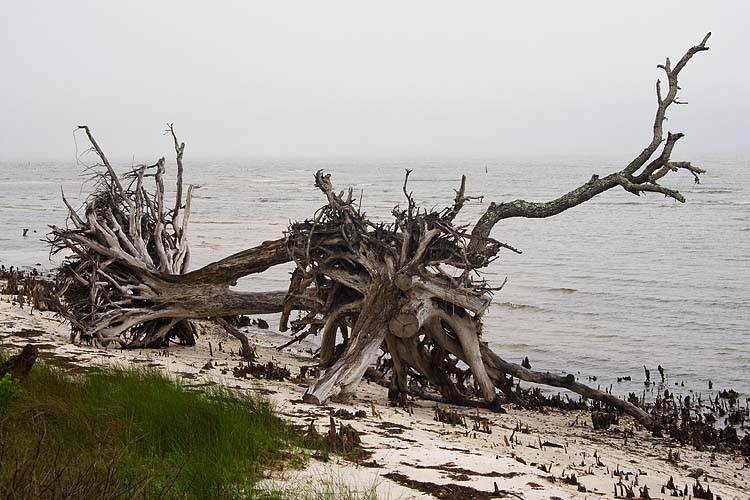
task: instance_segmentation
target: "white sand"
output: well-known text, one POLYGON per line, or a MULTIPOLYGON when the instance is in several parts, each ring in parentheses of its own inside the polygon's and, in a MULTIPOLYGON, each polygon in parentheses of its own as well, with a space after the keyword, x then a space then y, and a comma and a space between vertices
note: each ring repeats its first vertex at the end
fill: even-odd
MULTIPOLYGON (((366 488, 376 484, 382 498, 435 498, 384 478, 384 474, 399 473, 413 480, 441 484, 457 484, 492 493, 495 482, 499 489, 514 493, 507 498, 541 499, 615 499, 614 485, 620 481, 634 487, 635 494, 646 484, 652 498, 669 498, 669 492, 661 493, 661 489, 671 475, 679 487, 696 484, 689 474, 701 468, 700 481, 724 500, 750 498, 750 465, 743 457, 701 452, 676 446, 667 439, 655 439, 643 430, 634 430, 634 423, 627 417, 607 431, 592 431, 589 416, 584 412, 549 412, 545 414, 508 408, 507 414, 456 408, 467 415, 477 415, 490 421, 491 435, 437 422, 433 419, 435 402, 413 401, 413 414, 388 405, 386 389, 363 381, 356 400, 350 405, 331 404, 323 407, 311 406, 300 401, 307 381, 299 383, 237 379, 231 372, 240 360, 231 350, 237 351, 239 343, 219 330, 205 326, 196 346, 153 350, 124 351, 70 345, 68 327, 49 313, 30 312, 28 306, 22 309, 3 298, 0 302, 0 344, 21 347, 27 343, 38 344, 43 357, 56 359, 72 366, 141 364, 166 370, 189 384, 218 383, 241 390, 260 391, 273 401, 280 415, 290 422, 306 426, 312 420, 320 433, 327 432, 331 409, 366 410, 367 417, 345 421, 359 431, 376 467, 359 465, 340 459, 325 463, 313 460, 305 470, 275 473, 275 480, 302 484, 329 480, 346 482, 356 488, 366 488), (561 476, 574 473, 587 492, 578 491, 577 487, 560 481, 561 476), (670 449, 679 450, 680 460, 676 465, 665 461, 670 449), (562 448, 538 445, 545 442, 560 444, 562 448), (210 358, 215 368, 202 370, 210 358), (513 431, 519 423, 529 433, 513 431), (633 436, 624 439, 623 431, 633 430, 633 436), (209 341, 213 348, 213 358, 209 354, 209 341), (623 471, 626 475, 616 476, 614 471, 623 471)), ((293 375, 298 375, 300 366, 314 364, 305 345, 280 353, 273 347, 288 338, 267 330, 249 330, 262 361, 272 360, 289 368, 293 375)))

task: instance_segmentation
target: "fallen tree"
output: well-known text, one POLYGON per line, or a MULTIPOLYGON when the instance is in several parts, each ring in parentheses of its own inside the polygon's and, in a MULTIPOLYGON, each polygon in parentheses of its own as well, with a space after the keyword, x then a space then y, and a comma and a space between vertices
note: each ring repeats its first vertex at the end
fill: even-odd
MULTIPOLYGON (((412 392, 411 385, 436 388, 447 402, 464 403, 479 396, 489 403, 496 401, 498 388, 511 397, 509 375, 530 382, 563 387, 615 407, 652 429, 655 424, 645 411, 615 397, 576 382, 574 375, 558 376, 533 371, 503 360, 482 342, 482 317, 490 304, 494 288, 482 279, 480 271, 496 258, 501 249, 516 250, 489 236, 496 223, 511 217, 548 218, 576 206, 618 186, 633 194, 658 193, 683 203, 685 199, 679 192, 659 183, 667 174, 685 169, 698 181, 703 170, 687 162, 672 162, 673 147, 684 134, 668 132, 665 139, 663 125, 668 107, 678 102, 678 75, 695 53, 706 50, 708 35, 697 45, 688 50, 673 68, 669 59, 659 67, 667 73, 668 91, 663 95, 660 80, 656 83, 657 107, 651 142, 624 168, 603 177, 594 174, 588 182, 550 202, 517 200, 507 203, 491 203, 471 230, 453 223, 456 216, 468 200, 463 177, 452 206, 439 211, 418 208, 408 190, 408 170, 404 184, 406 207, 394 209, 391 224, 372 224, 356 206, 352 193, 336 193, 327 174, 316 173, 316 185, 325 195, 328 203, 310 220, 290 226, 290 251, 297 265, 288 295, 315 294, 320 305, 290 324, 298 339, 321 332, 320 366, 326 371, 304 396, 307 401, 321 403, 332 397, 345 400, 353 395, 360 379, 382 349, 390 355, 392 395, 412 392)), ((282 320, 282 331, 287 328, 289 305, 282 320)))
MULTIPOLYGON (((492 202, 473 227, 457 225, 454 220, 471 197, 466 196, 466 181, 463 177, 452 204, 441 211, 419 208, 408 190, 408 170, 403 188, 407 206, 394 208, 391 223, 373 223, 355 204, 354 194, 335 191, 329 175, 317 171, 314 181, 327 200, 311 219, 291 224, 284 238, 271 241, 187 273, 188 252, 186 239, 191 189, 181 206, 183 149, 170 126, 178 161, 178 188, 174 209, 164 204, 163 159, 150 167, 140 166, 128 174, 129 186, 125 188, 88 130, 84 128, 104 168, 98 189, 79 214, 70 207, 69 228, 51 228, 54 250, 71 249, 75 255, 59 272, 69 317, 78 333, 104 343, 115 342, 128 347, 160 345, 172 336, 190 344, 190 318, 218 318, 241 314, 282 312, 280 330, 293 332, 292 343, 311 335, 321 335, 319 362, 323 375, 306 391, 305 400, 320 404, 332 397, 343 401, 353 396, 365 371, 376 362, 382 350, 387 355, 382 366, 391 373, 391 398, 436 390, 444 401, 470 405, 481 399, 490 406, 501 402, 500 392, 513 399, 512 378, 565 388, 628 413, 649 429, 658 426, 651 416, 632 404, 577 382, 573 375, 555 376, 506 362, 482 341, 483 317, 491 303, 493 293, 503 287, 486 283, 480 272, 504 250, 518 251, 490 236, 496 223, 511 217, 540 218, 551 217, 618 186, 633 194, 658 193, 683 203, 683 195, 659 182, 670 173, 685 170, 698 179, 703 170, 689 163, 671 161, 672 149, 683 134, 663 131, 667 108, 678 102, 678 75, 695 53, 707 50, 708 35, 673 66, 668 58, 663 66, 669 86, 665 96, 657 80, 657 109, 651 142, 624 168, 603 177, 596 175, 575 189, 550 202, 492 202), (287 291, 240 293, 230 289, 239 278, 291 260, 296 265, 287 291), (146 191, 144 179, 151 174, 155 179, 155 195, 146 191)), ((243 333, 234 327, 227 329, 242 340, 243 333)))
MULTIPOLYGON (((57 272, 57 287, 65 306, 64 316, 71 322, 73 341, 85 341, 105 345, 115 342, 126 348, 165 346, 171 339, 190 346, 195 343, 196 329, 189 319, 276 312, 282 309, 285 292, 240 293, 230 288, 240 277, 261 272, 274 265, 289 261, 285 239, 267 242, 188 273, 189 258, 188 231, 193 185, 189 186, 183 198, 183 158, 185 144, 179 142, 171 124, 167 131, 173 139, 177 166, 175 203, 167 205, 165 185, 165 159, 161 158, 154 165, 139 165, 119 176, 87 126, 80 127, 85 133, 99 162, 87 168, 96 183, 95 191, 79 210, 72 209, 63 192, 62 198, 69 211, 66 227, 51 226, 49 240, 53 254, 64 250, 71 253, 57 272), (146 186, 149 178, 153 179, 153 191, 146 186)), ((224 321, 218 321, 243 344, 242 354, 250 356, 251 352, 245 334, 224 321)))

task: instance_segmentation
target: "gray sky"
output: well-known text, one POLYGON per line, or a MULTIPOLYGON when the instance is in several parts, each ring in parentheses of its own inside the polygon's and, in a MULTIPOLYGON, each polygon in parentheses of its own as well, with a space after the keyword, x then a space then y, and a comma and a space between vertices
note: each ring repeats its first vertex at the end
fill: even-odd
POLYGON ((438 158, 618 156, 636 154, 647 142, 655 108, 654 81, 661 73, 654 67, 669 55, 674 60, 711 30, 710 51, 696 56, 681 77, 682 98, 691 103, 670 112, 669 128, 687 133, 673 158, 706 153, 748 156, 750 113, 749 1, 668 1, 650 2, 389 1, 157 2, 65 2, 57 1, 4 2, 0 24, 0 159, 74 159, 73 127, 88 123, 112 157, 147 160, 170 151, 162 132, 167 121, 173 121, 192 158, 438 158))

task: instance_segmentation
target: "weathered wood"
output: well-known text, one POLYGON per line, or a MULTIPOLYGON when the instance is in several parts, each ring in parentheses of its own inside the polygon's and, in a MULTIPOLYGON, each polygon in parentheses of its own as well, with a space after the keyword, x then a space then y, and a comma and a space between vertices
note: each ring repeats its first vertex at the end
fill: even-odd
MULTIPOLYGON (((489 237, 496 222, 511 217, 542 218, 551 217, 618 186, 633 194, 656 192, 683 202, 682 194, 657 182, 670 172, 687 169, 697 180, 702 170, 686 162, 671 162, 672 151, 681 134, 668 133, 665 141, 662 126, 666 110, 676 99, 678 73, 695 53, 705 50, 707 38, 690 50, 673 70, 668 63, 663 67, 669 78, 669 93, 663 98, 657 86, 658 107, 652 142, 634 160, 620 170, 603 177, 595 175, 583 185, 554 200, 538 204, 521 200, 504 203, 491 203, 470 232, 452 223, 467 200, 466 181, 463 177, 452 206, 439 212, 418 208, 407 186, 411 171, 406 172, 403 188, 407 206, 394 208, 392 224, 373 224, 355 207, 352 191, 336 193, 329 175, 316 174, 316 186, 325 194, 327 202, 312 220, 292 224, 288 233, 296 238, 287 246, 300 274, 289 294, 299 295, 309 291, 318 298, 317 305, 306 311, 324 324, 341 304, 341 289, 349 291, 345 301, 362 300, 360 315, 353 318, 352 336, 347 346, 336 346, 332 328, 325 329, 323 350, 327 367, 333 355, 336 359, 307 393, 307 401, 322 403, 330 396, 351 394, 361 373, 372 363, 382 345, 391 355, 395 380, 391 386, 406 392, 410 381, 436 389, 447 401, 472 401, 477 395, 493 403, 497 387, 508 393, 508 374, 533 382, 563 387, 614 406, 650 427, 655 425, 643 411, 626 402, 566 378, 549 376, 505 362, 481 342, 481 320, 491 301, 492 288, 477 273, 498 256, 500 249, 516 249, 489 237), (445 272, 441 265, 463 271, 457 275, 445 272), (459 362, 465 363, 470 369, 459 367, 459 362), (661 154, 653 158, 661 144, 661 154), (382 318, 374 318, 374 308, 382 318)), ((314 321, 297 325, 311 333, 318 328, 314 321)))
POLYGON ((20 353, 10 357, 4 363, 0 364, 0 379, 7 374, 9 374, 16 379, 23 379, 28 375, 34 364, 38 355, 38 349, 31 344, 26 344, 20 353))
POLYGON ((399 338, 410 338, 416 336, 419 332, 429 320, 437 315, 438 311, 430 299, 426 298, 416 298, 408 301, 397 314, 393 316, 388 323, 390 333, 399 338))
POLYGON ((611 394, 594 389, 576 381, 574 374, 562 376, 533 371, 516 364, 508 362, 502 359, 485 345, 482 345, 482 356, 487 366, 491 367, 501 373, 506 373, 528 382, 568 389, 590 399, 598 401, 616 408, 620 411, 631 416, 649 430, 658 431, 660 425, 648 413, 632 404, 611 394))
POLYGON ((308 389, 303 398, 307 403, 320 404, 333 397, 340 401, 346 401, 352 397, 365 371, 375 358, 388 330, 387 326, 388 320, 395 312, 398 306, 398 290, 392 282, 373 282, 362 305, 358 319, 352 331, 352 339, 344 352, 337 360, 318 380, 314 385, 308 389))
POLYGON ((329 368, 335 359, 336 343, 337 334, 341 327, 345 325, 346 313, 357 310, 361 307, 361 301, 355 301, 343 305, 339 307, 330 314, 326 320, 324 327, 319 357, 320 359, 319 365, 323 368, 329 368))
MULTIPOLYGON (((411 276, 405 273, 398 273, 394 279, 394 283, 401 291, 406 292, 411 289, 413 285, 413 281, 411 276)), ((405 251, 401 254, 403 254, 405 259, 405 251)), ((405 238, 404 241, 408 241, 405 238)))
MULTIPOLYGON (((568 389, 590 399, 600 401, 617 409, 633 417, 642 425, 651 430, 658 429, 658 423, 643 410, 613 395, 594 389, 576 381, 572 374, 561 376, 533 371, 516 364, 505 361, 485 344, 481 343, 480 350, 483 362, 488 374, 496 386, 500 388, 504 381, 504 375, 511 375, 523 381, 568 389)), ((461 345, 456 339, 452 338, 444 332, 432 330, 431 334, 447 351, 463 359, 465 355, 461 345)))
POLYGON ((421 346, 414 337, 406 339, 397 339, 395 344, 398 355, 403 361, 407 365, 416 370, 427 379, 432 387, 437 390, 446 402, 454 404, 468 404, 470 398, 461 391, 451 379, 449 375, 444 369, 445 360, 442 352, 436 353, 438 356, 431 356, 424 346, 421 346))
POLYGON ((407 367, 402 359, 397 346, 397 338, 388 332, 385 338, 387 351, 389 352, 393 366, 393 374, 391 378, 391 382, 389 392, 389 400, 396 400, 401 393, 408 393, 407 380, 407 367))
MULTIPOLYGON (((462 360, 470 367, 473 376, 480 388, 483 396, 486 401, 491 402, 495 400, 496 396, 495 387, 488 375, 480 352, 480 340, 476 325, 467 315, 463 316, 444 314, 440 321, 448 323, 455 334, 462 348, 463 354, 462 360)), ((441 328, 440 324, 435 328, 441 328)))
POLYGON ((240 278, 253 274, 259 274, 274 266, 290 262, 291 258, 287 249, 288 242, 286 238, 283 238, 264 242, 258 246, 242 251, 193 271, 187 273, 183 275, 172 275, 162 276, 163 279, 177 283, 201 283, 227 285, 231 285, 240 278))

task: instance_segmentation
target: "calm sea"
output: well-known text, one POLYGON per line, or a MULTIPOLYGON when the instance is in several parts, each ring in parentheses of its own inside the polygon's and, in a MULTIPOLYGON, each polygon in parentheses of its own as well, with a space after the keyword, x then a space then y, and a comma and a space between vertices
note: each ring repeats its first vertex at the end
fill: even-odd
MULTIPOLYGON (((507 275, 507 286, 497 294, 486 320, 485 339, 508 360, 519 362, 528 355, 534 369, 580 373, 583 380, 603 388, 612 384, 616 393, 643 392, 643 364, 658 378, 657 365, 664 367, 671 389, 676 383, 705 394, 711 379, 715 389, 732 388, 750 395, 750 255, 750 166, 748 160, 705 158, 697 163, 709 170, 700 185, 694 185, 690 175, 680 173, 670 182, 689 198, 684 205, 655 194, 637 198, 620 190, 609 192, 577 208, 546 220, 511 219, 497 224, 493 236, 522 250, 522 255, 506 253, 488 269, 487 278, 499 285, 507 275), (632 376, 633 382, 617 382, 616 377, 632 376)), ((290 221, 310 217, 324 201, 312 182, 314 172, 321 167, 333 173, 333 181, 342 189, 351 185, 362 197, 362 207, 374 218, 386 219, 394 204, 403 202, 401 187, 405 168, 414 169, 409 186, 422 206, 441 207, 450 203, 462 173, 468 175, 468 193, 497 201, 550 199, 588 180, 592 174, 608 174, 623 165, 621 161, 356 161, 346 162, 296 161, 187 162, 186 181, 200 186, 194 198, 191 226, 192 268, 281 235, 290 221)), ((61 185, 72 202, 79 205, 89 190, 79 176, 82 167, 69 163, 4 163, 0 163, 0 264, 52 267, 45 244, 41 240, 50 224, 63 224, 65 215, 60 198, 61 185), (27 238, 22 236, 22 228, 30 228, 27 238)), ((240 281, 244 289, 285 289, 291 266, 282 266, 240 281)), ((461 214, 464 224, 476 219, 486 205, 476 201, 461 214)))

